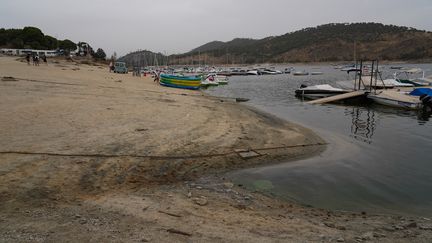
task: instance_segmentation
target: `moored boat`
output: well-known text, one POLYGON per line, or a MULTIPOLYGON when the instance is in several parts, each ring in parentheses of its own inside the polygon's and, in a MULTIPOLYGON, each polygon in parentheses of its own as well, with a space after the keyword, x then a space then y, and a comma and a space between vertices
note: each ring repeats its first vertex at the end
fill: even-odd
POLYGON ((312 74, 310 75, 323 75, 323 72, 319 71, 315 71, 310 73, 312 74))
POLYGON ((321 84, 323 85, 313 85, 311 86, 301 85, 300 88, 295 91, 296 96, 309 99, 316 99, 342 94, 349 92, 348 90, 340 89, 341 88, 336 88, 330 85, 326 84, 321 84))
POLYGON ((424 80, 421 78, 414 79, 410 78, 410 75, 422 73, 423 71, 423 79, 424 77, 424 72, 422 69, 418 68, 411 68, 413 69, 408 69, 398 72, 397 71, 394 75, 396 80, 402 83, 411 84, 417 87, 424 86, 429 86, 432 84, 424 80), (399 77, 402 75, 404 75, 404 77, 399 77))
POLYGON ((285 68, 284 71, 285 74, 290 74, 292 72, 293 68, 291 67, 287 68, 285 68))
POLYGON ((296 71, 291 73, 295 76, 305 76, 309 75, 309 72, 308 72, 304 70, 302 71, 296 71))
POLYGON ((249 75, 261 75, 261 74, 258 70, 254 69, 255 70, 248 70, 247 73, 249 75))
POLYGON ((188 89, 195 90, 199 89, 201 85, 201 77, 197 76, 180 76, 176 75, 160 74, 160 76, 159 83, 164 86, 176 88, 188 89))
POLYGON ((408 83, 402 83, 400 82, 396 79, 386 79, 382 80, 382 81, 386 87, 391 87, 389 86, 398 87, 412 87, 415 85, 408 83))
POLYGON ((419 109, 421 106, 421 102, 418 96, 414 96, 409 94, 405 92, 401 92, 393 90, 383 90, 377 93, 371 93, 367 95, 367 99, 368 98, 379 104, 383 105, 397 108, 414 109, 419 109))

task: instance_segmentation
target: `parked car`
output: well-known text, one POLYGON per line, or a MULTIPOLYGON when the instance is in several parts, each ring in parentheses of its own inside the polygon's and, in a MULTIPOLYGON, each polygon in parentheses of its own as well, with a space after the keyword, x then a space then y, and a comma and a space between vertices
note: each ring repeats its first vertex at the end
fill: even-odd
POLYGON ((128 70, 125 62, 115 62, 114 67, 114 73, 128 73, 128 70))

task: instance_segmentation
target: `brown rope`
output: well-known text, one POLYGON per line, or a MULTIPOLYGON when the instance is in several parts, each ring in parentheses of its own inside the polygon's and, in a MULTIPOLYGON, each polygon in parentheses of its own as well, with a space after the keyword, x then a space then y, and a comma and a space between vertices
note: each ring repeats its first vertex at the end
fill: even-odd
MULTIPOLYGON (((178 156, 154 156, 150 155, 128 154, 77 154, 58 153, 44 152, 40 152, 18 151, 0 151, 0 154, 9 154, 32 155, 56 156, 61 157, 87 157, 110 158, 126 157, 137 158, 146 158, 155 160, 184 159, 206 158, 227 156, 230 155, 238 153, 233 151, 223 153, 207 154, 188 155, 178 156)), ((297 145, 283 146, 263 148, 258 148, 248 149, 251 151, 260 151, 280 149, 287 149, 292 148, 303 147, 320 146, 327 145, 327 143, 318 143, 314 144, 303 144, 297 145)))

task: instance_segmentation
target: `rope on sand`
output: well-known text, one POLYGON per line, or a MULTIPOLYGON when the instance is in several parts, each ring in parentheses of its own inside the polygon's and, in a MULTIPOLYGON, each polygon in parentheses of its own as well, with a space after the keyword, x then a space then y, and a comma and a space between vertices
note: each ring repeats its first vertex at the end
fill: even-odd
MULTIPOLYGON (((234 97, 226 97, 210 96, 206 96, 203 94, 193 94, 179 93, 162 91, 143 89, 139 89, 135 91, 140 91, 144 92, 171 95, 189 96, 196 97, 204 97, 212 99, 228 99, 233 100, 237 102, 246 102, 250 100, 248 98, 234 97)), ((31 79, 12 77, 4 77, 3 76, 2 81, 18 81, 18 80, 31 82, 42 83, 54 84, 59 85, 78 86, 82 86, 86 87, 89 85, 81 84, 65 83, 61 82, 47 81, 31 79)), ((105 88, 123 88, 121 87, 114 87, 100 86, 98 87, 105 88)))
MULTIPOLYGON (((18 151, 0 151, 0 154, 8 154, 31 155, 53 156, 58 157, 85 157, 108 158, 117 158, 121 157, 138 158, 145 158, 155 160, 162 160, 191 159, 202 158, 221 157, 235 154, 239 153, 235 151, 231 151, 223 153, 205 154, 188 155, 168 156, 154 156, 150 155, 128 154, 102 154, 98 153, 94 154, 72 154, 64 153, 42 152, 18 151)), ((295 145, 281 146, 261 148, 257 148, 245 149, 248 151, 263 151, 281 149, 288 149, 292 148, 305 147, 320 146, 327 145, 327 143, 317 143, 313 144, 303 144, 295 145)))

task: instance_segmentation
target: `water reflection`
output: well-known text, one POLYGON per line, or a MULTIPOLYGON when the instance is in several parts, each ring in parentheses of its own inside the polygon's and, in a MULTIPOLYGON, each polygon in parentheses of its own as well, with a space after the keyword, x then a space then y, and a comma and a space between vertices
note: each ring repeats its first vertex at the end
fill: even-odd
MULTIPOLYGON (((207 90, 211 94, 216 96, 245 97, 252 99, 247 104, 315 130, 329 143, 328 149, 318 157, 311 158, 306 160, 233 172, 230 176, 236 183, 254 186, 256 180, 271 182, 274 187, 270 192, 281 197, 328 209, 400 213, 432 216, 432 165, 430 161, 430 151, 432 151, 432 124, 428 122, 431 118, 431 112, 406 110, 377 105, 352 106, 332 105, 309 105, 294 97, 294 91, 303 83, 312 85, 325 83, 334 84, 339 80, 347 80, 344 73, 329 68, 321 67, 325 74, 315 77, 295 77, 288 75, 232 78, 229 85, 207 90)), ((431 68, 431 65, 423 65, 422 68, 431 68)))
POLYGON ((424 125, 427 121, 428 123, 430 116, 431 118, 432 112, 432 111, 424 109, 420 110, 417 114, 417 116, 419 125, 424 125))
POLYGON ((351 116, 351 132, 350 137, 351 137, 359 141, 371 144, 373 135, 376 128, 376 115, 374 110, 368 108, 358 107, 349 107, 345 109, 345 114, 351 116))
POLYGON ((393 108, 380 105, 372 105, 371 108, 375 110, 375 111, 386 115, 386 116, 401 117, 406 117, 418 120, 418 124, 421 125, 427 124, 425 123, 429 121, 429 120, 432 114, 430 110, 425 109, 417 110, 412 110, 393 108))

